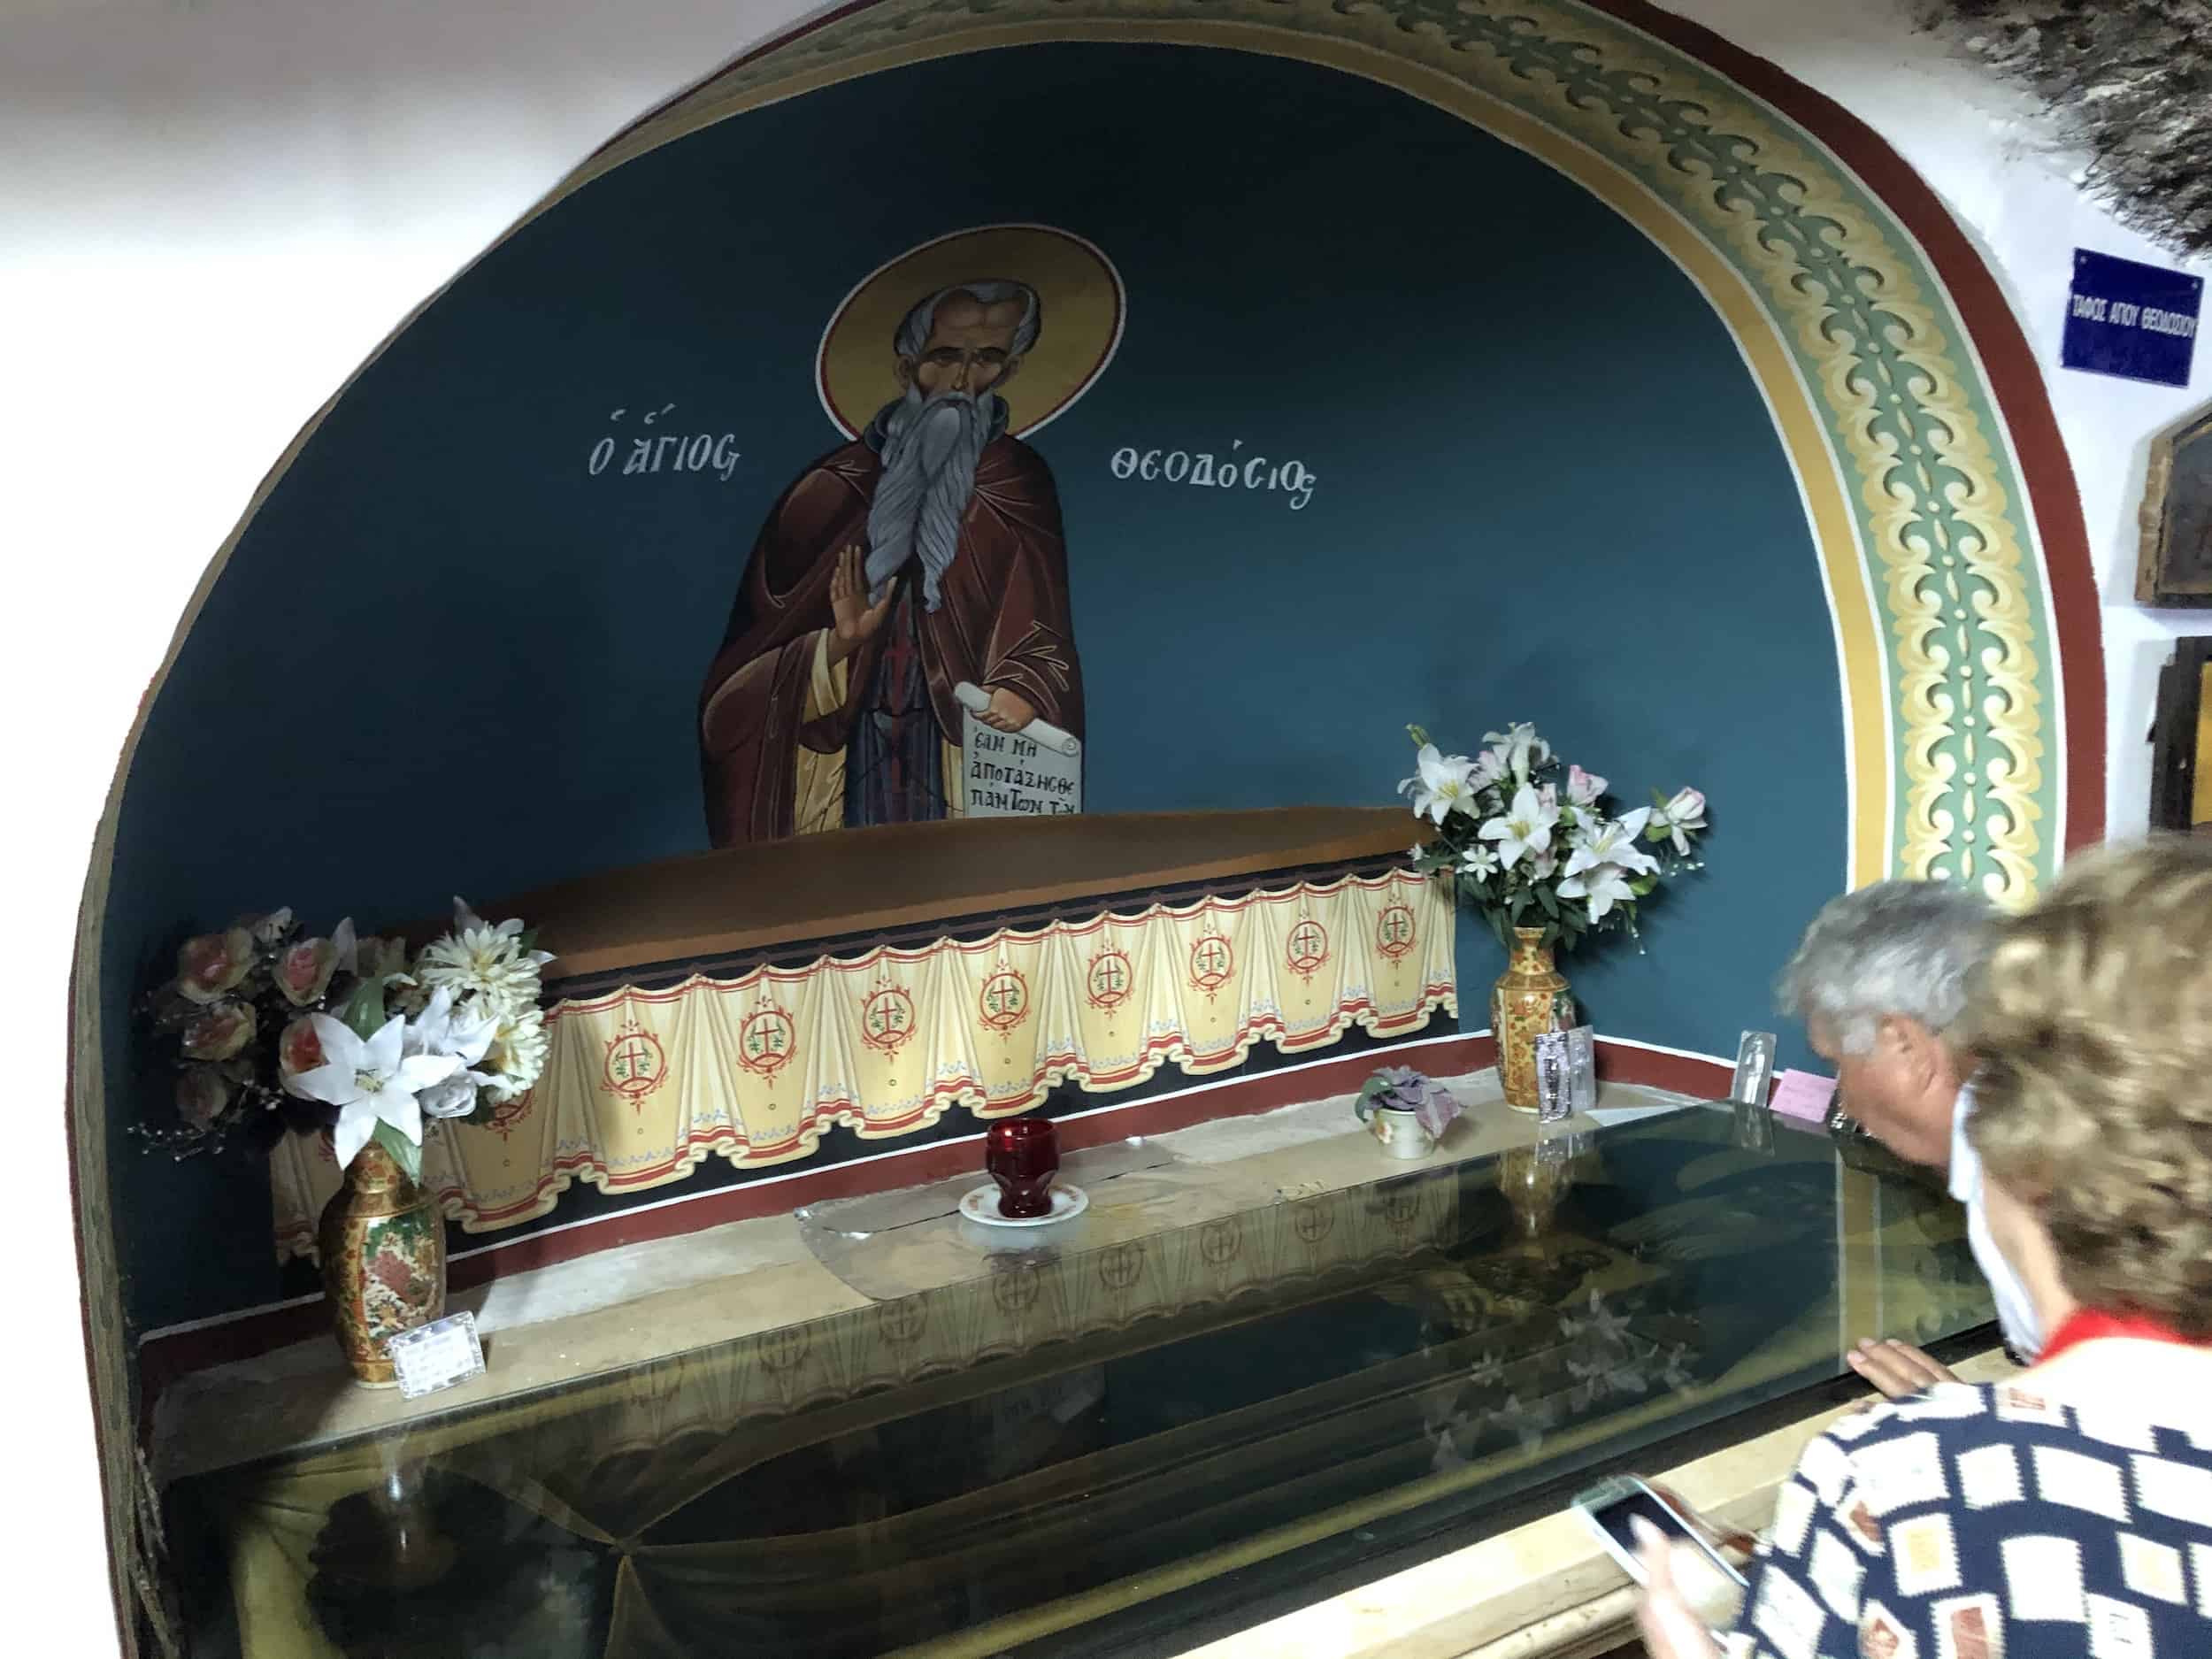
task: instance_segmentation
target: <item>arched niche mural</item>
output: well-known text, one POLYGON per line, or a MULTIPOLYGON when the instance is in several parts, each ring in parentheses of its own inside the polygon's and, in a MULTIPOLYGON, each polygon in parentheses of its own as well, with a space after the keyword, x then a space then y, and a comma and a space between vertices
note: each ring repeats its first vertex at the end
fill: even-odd
MULTIPOLYGON (((622 134, 395 334, 288 454, 204 585, 138 732, 93 872, 81 972, 81 1140, 95 1207, 112 1190, 139 1325, 209 1318, 278 1294, 253 1177, 107 1154, 134 1100, 128 1009, 180 930, 272 902, 390 918, 704 847, 700 715, 726 678, 776 654, 741 592, 764 522, 851 447, 900 391, 887 325, 946 283, 1004 278, 1035 290, 1042 329, 1010 393, 1056 384, 1018 440, 1050 482, 1081 680, 1082 804, 1087 812, 1384 801, 1406 766, 1407 719, 1475 741, 1486 724, 1535 718, 1566 752, 1621 777, 1694 780, 1716 803, 1711 870, 1653 924, 1652 945, 1577 964, 1577 985, 1609 1033, 1654 1046, 1723 1051, 1767 1010, 1770 979, 1806 915, 1836 888, 1893 872, 1959 876, 2024 897, 2101 815, 2101 687, 2085 550, 2057 434, 2018 330, 1958 233, 1893 155, 1831 106, 1669 19, 1571 4, 877 0, 765 48, 622 134), (286 787, 283 810, 234 775, 241 757, 286 787), (1017 239, 947 264, 928 250, 1012 231, 1017 239), (845 357, 836 324, 864 299, 872 321, 845 357)), ((824 605, 849 523, 815 525, 781 545, 824 605)), ((1497 970, 1479 929, 1462 929, 1460 978, 1478 984, 1497 970)), ((813 695, 816 661, 798 653, 775 695, 813 695)), ((767 764, 801 795, 796 744, 767 764)))

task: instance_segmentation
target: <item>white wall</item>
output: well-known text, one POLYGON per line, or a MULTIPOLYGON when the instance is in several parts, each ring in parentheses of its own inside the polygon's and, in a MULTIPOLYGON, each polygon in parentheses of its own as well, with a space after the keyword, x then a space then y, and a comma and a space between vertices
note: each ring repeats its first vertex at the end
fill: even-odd
MULTIPOLYGON (((803 9, 784 0, 545 0, 520 11, 494 0, 45 0, 0 2, 0 543, 9 582, 0 616, 11 852, 0 1005, 12 1013, 8 1197, 0 1206, 15 1342, 47 1345, 52 1369, 5 1385, 37 1402, 39 1432, 16 1444, 13 1474, 38 1500, 11 1506, 9 1559, 79 1655, 107 1599, 62 1170, 65 976, 89 846, 119 745, 195 583, 263 474, 302 423, 388 329, 608 134, 803 9)), ((2071 248, 2157 257, 2077 198, 2063 165, 2034 154, 2016 108, 1960 65, 1916 62, 1924 49, 1874 8, 1811 0, 1678 0, 1678 9, 1779 62, 1884 131, 1946 198, 1994 260, 2043 359, 2081 487, 2105 599, 2112 700, 2111 822, 2122 830, 2143 822, 2152 686, 2169 635, 2212 620, 2143 616, 2127 603, 2147 437, 2189 408, 2188 396, 2067 373, 2053 368, 2071 248)), ((242 803, 277 786, 253 779, 240 752, 242 803)))

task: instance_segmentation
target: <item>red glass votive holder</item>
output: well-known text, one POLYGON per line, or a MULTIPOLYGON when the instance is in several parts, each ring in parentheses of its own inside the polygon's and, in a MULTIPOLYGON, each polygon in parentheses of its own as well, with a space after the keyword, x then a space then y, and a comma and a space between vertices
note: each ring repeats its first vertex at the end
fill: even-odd
POLYGON ((987 1131, 986 1169, 1000 1188, 999 1212, 1007 1218, 1025 1219, 1048 1216, 1052 1210, 1051 1184, 1060 1163, 1056 1125, 1047 1118, 1022 1118, 995 1124, 987 1131))

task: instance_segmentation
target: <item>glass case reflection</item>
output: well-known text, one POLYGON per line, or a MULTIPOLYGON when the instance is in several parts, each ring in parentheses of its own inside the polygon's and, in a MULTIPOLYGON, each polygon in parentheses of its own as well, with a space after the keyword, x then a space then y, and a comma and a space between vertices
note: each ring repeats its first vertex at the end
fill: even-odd
POLYGON ((1246 1601, 1408 1536, 1476 1528, 1517 1492, 1837 1376, 1856 1321, 1926 1342, 1989 1320, 1957 1213, 1932 1181, 1840 1160, 1826 1137, 1786 1129, 1748 1145, 1732 1109, 1692 1109, 1454 1166, 1414 1171, 1099 1248, 1017 1256, 987 1277, 652 1363, 565 1389, 418 1420, 407 1431, 180 1483, 170 1508, 203 1651, 272 1656, 779 1655, 798 1659, 1113 1651, 1147 1609, 1246 1601))

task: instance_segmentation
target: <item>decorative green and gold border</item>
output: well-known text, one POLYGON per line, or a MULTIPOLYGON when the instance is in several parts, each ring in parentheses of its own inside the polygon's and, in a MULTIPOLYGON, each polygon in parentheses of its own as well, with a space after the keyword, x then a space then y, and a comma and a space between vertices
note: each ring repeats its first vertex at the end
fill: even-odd
MULTIPOLYGON (((1832 611, 1845 696, 1852 886, 1896 874, 1974 879, 2003 902, 2021 903, 2054 872, 2064 841, 2061 690, 2047 585, 2011 448, 1963 324, 1925 257, 1894 214, 1810 134, 1681 50, 1571 0, 878 0, 741 62, 648 119, 599 153, 545 204, 656 147, 710 125, 824 86, 931 58, 1063 40, 1177 42, 1294 57, 1382 81, 1454 112, 1571 176, 1646 231, 1699 283, 1737 338, 1770 405, 1802 488, 1832 611)), ((1735 556, 1756 560, 1781 550, 1746 547, 1735 556)))

